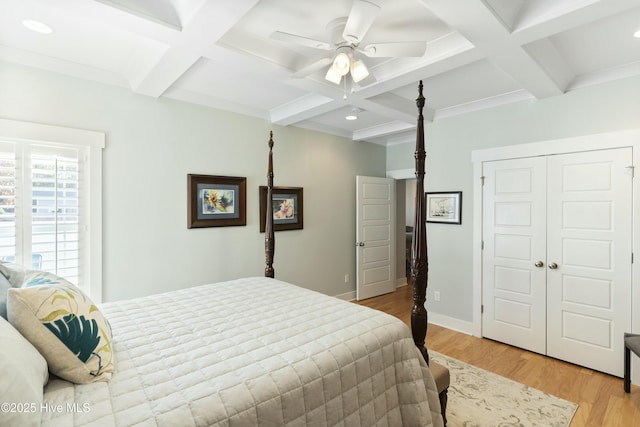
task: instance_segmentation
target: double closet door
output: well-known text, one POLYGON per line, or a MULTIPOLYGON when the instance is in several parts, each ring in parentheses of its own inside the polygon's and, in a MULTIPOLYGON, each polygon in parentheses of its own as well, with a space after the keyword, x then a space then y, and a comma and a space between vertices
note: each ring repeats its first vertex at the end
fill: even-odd
POLYGON ((618 376, 622 376, 623 356, 623 333, 631 330, 632 194, 632 148, 613 149, 487 162, 483 163, 483 287, 482 332, 485 337, 618 376))

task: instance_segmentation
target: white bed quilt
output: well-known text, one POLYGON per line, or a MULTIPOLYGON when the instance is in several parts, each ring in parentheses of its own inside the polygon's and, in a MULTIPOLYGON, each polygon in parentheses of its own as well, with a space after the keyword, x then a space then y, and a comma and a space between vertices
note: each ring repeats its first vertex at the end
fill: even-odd
POLYGON ((440 408, 433 378, 416 348, 406 325, 394 317, 276 280, 258 277, 201 286, 132 300, 104 304, 99 307, 112 325, 116 370, 111 381, 77 385, 53 378, 45 388, 44 403, 51 409, 42 411, 42 425, 47 426, 300 426, 306 425, 371 426, 441 426, 440 408))

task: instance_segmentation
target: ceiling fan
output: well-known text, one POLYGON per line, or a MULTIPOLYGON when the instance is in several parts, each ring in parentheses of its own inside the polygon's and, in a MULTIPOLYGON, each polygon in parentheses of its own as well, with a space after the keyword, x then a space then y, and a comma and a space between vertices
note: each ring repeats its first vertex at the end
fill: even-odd
POLYGON ((327 51, 336 51, 333 55, 314 62, 297 71, 293 76, 299 78, 304 77, 331 64, 326 72, 325 79, 339 85, 343 77, 350 73, 352 80, 357 83, 369 76, 369 72, 364 62, 356 55, 361 55, 372 58, 383 57, 421 57, 426 49, 426 42, 422 41, 393 42, 375 43, 361 47, 360 44, 369 29, 380 11, 380 6, 371 0, 355 0, 348 18, 339 18, 331 21, 327 26, 330 42, 321 41, 298 35, 277 31, 272 34, 271 38, 285 42, 327 51))

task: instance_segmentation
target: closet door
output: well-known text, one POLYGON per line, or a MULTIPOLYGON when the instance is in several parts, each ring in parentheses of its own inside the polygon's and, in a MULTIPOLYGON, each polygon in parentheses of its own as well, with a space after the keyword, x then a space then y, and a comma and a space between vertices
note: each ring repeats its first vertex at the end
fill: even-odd
POLYGON ((483 336, 539 353, 545 353, 546 317, 546 241, 546 187, 546 161, 544 157, 486 162, 483 166, 484 183, 483 192, 483 301, 482 330, 483 336))
POLYGON ((547 355, 618 376, 622 376, 623 358, 623 334, 631 329, 631 292, 632 172, 627 166, 632 164, 632 148, 621 148, 548 157, 547 198, 548 213, 547 220, 548 233, 547 246, 547 355))

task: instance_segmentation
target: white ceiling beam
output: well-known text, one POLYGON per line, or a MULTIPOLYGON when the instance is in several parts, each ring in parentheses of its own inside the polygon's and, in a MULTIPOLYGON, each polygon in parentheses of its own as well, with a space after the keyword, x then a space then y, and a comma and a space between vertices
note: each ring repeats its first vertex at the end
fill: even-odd
POLYGON ((197 61, 202 57, 207 45, 214 43, 239 21, 259 0, 236 0, 232 2, 204 2, 200 9, 189 22, 183 24, 183 30, 177 40, 173 42, 164 54, 160 56, 156 62, 150 66, 137 68, 143 73, 132 78, 131 83, 134 92, 155 97, 159 97, 169 88, 197 61))
POLYGON ((320 95, 310 94, 310 95, 300 98, 292 102, 283 105, 271 110, 270 115, 272 123, 284 126, 292 125, 298 122, 310 119, 318 115, 333 111, 341 106, 332 98, 320 95))
POLYGON ((544 38, 584 25, 637 8, 638 0, 590 0, 592 3, 581 1, 571 4, 565 2, 565 7, 560 7, 552 11, 545 9, 539 12, 533 11, 523 14, 515 25, 513 31, 514 39, 523 44, 544 38))
POLYGON ((453 31, 446 36, 428 44, 425 56, 421 58, 399 58, 377 66, 372 70, 378 81, 373 84, 363 88, 358 91, 363 97, 371 97, 415 83, 419 80, 431 77, 477 61, 483 58, 480 52, 463 37, 453 31))
POLYGON ((94 0, 121 9, 125 11, 156 22, 174 29, 181 30, 181 22, 176 10, 173 5, 169 0, 158 0, 148 1, 140 0, 136 1, 126 0, 94 0))
POLYGON ((121 74, 74 62, 50 56, 45 56, 21 49, 0 45, 0 60, 19 64, 35 68, 42 69, 90 81, 94 81, 106 84, 125 88, 129 89, 129 84, 121 74))
POLYGON ((359 141, 377 138, 384 136, 392 135, 408 131, 416 128, 416 124, 411 124, 404 122, 394 121, 371 127, 355 131, 354 130, 352 139, 355 141, 359 141))
POLYGON ((487 60, 510 76, 515 81, 520 84, 535 97, 539 99, 562 94, 567 87, 560 86, 563 78, 556 76, 552 76, 549 70, 542 67, 511 35, 510 31, 486 4, 479 0, 460 0, 453 2, 446 0, 421 0, 429 9, 459 32, 481 51, 485 54, 487 60), (466 12, 460 14, 461 9, 466 12))

